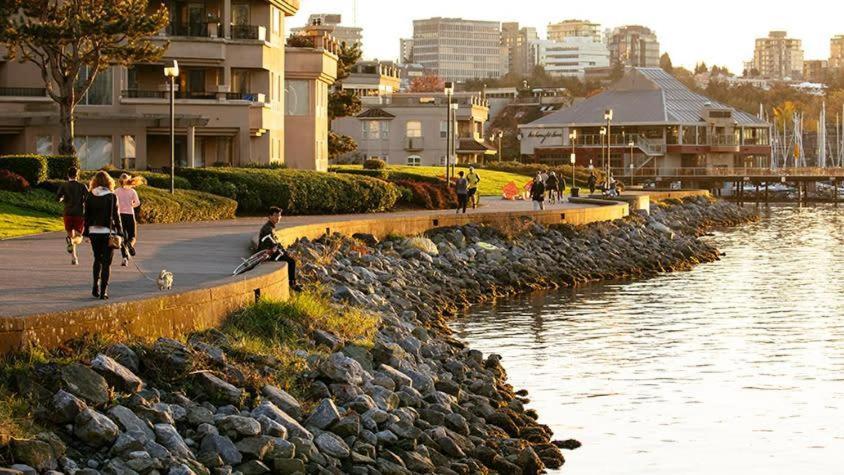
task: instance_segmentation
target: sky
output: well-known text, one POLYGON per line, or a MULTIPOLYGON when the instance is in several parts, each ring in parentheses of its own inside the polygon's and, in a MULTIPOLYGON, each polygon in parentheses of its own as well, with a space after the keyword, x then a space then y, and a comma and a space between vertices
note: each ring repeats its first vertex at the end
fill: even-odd
MULTIPOLYGON (((598 22, 605 28, 628 24, 642 24, 656 31, 662 52, 668 52, 674 64, 692 68, 698 61, 727 66, 735 73, 741 73, 744 61, 752 58, 755 38, 767 36, 769 30, 787 30, 790 37, 802 39, 806 59, 827 59, 829 55, 829 39, 836 34, 844 34, 844 6, 836 1, 804 0, 799 2, 778 0, 713 0, 690 2, 685 1, 627 0, 579 1, 547 0, 357 0, 357 25, 364 29, 364 57, 368 59, 398 59, 399 38, 412 37, 412 20, 438 16, 500 21, 518 21, 524 26, 535 26, 544 39, 547 23, 576 18, 598 22)), ((311 13, 339 13, 343 15, 343 24, 355 24, 354 0, 302 0, 302 6, 296 16, 287 19, 289 28, 304 25, 311 13)))

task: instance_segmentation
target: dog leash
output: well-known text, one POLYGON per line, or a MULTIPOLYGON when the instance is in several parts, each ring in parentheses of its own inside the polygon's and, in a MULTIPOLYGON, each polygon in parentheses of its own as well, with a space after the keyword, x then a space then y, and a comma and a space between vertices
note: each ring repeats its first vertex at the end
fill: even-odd
POLYGON ((153 279, 148 276, 145 272, 141 270, 134 258, 131 255, 128 259, 131 261, 133 265, 138 271, 142 276, 148 280, 157 284, 157 279, 153 279))

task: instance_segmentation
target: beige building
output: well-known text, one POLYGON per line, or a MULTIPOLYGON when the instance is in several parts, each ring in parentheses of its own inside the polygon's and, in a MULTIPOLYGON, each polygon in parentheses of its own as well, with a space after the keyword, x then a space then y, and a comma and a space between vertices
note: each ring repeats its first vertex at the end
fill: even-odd
POLYGON ((532 72, 534 66, 531 55, 531 43, 539 39, 536 29, 532 27, 520 27, 519 22, 506 22, 502 24, 501 43, 507 54, 507 72, 519 76, 529 76, 532 72))
POLYGON ((753 68, 761 77, 769 79, 784 80, 788 79, 795 80, 802 78, 803 70, 804 53, 802 49, 802 42, 798 39, 788 38, 786 31, 771 31, 767 38, 756 38, 754 53, 753 68))
MULTIPOLYGON (((308 107, 315 111, 324 108, 325 86, 336 73, 336 64, 332 73, 331 51, 293 53, 285 65, 285 19, 297 11, 300 0, 210 0, 195 3, 167 0, 165 4, 171 12, 171 23, 154 41, 169 45, 160 64, 138 64, 131 68, 113 67, 99 75, 76 111, 76 146, 84 168, 96 168, 109 164, 140 169, 165 167, 169 164, 169 86, 163 74, 164 60, 178 60, 181 72, 175 91, 176 127, 176 160, 178 166, 207 166, 216 164, 285 163, 306 168, 318 168, 301 155, 287 161, 285 154, 286 93, 285 76, 287 70, 299 81, 308 81, 308 107), (321 58, 323 71, 317 75, 315 57, 321 58)), ((57 107, 46 95, 38 72, 34 65, 0 60, 0 153, 56 153, 60 134, 57 107)), ((299 123, 294 117, 289 124, 299 123)))
POLYGON ((391 62, 372 60, 374 61, 360 61, 353 66, 348 77, 342 80, 342 90, 350 90, 359 96, 373 96, 388 95, 399 91, 401 86, 401 80, 399 67, 391 62))
POLYGON ((628 25, 615 28, 609 36, 607 45, 610 53, 610 64, 614 66, 618 64, 629 67, 659 67, 660 53, 660 46, 655 32, 646 27, 639 25, 628 25))
POLYGON ((290 32, 294 34, 299 34, 305 31, 313 31, 315 30, 334 37, 342 44, 363 46, 363 29, 355 26, 347 26, 341 25, 342 17, 340 14, 313 14, 309 16, 307 26, 294 28, 290 32))
POLYGON ((825 60, 805 60, 803 63, 803 72, 802 76, 805 81, 816 83, 824 82, 827 78, 827 74, 829 70, 829 63, 825 60))
POLYGON ((412 52, 412 61, 448 81, 461 81, 484 78, 497 78, 507 73, 507 52, 501 45, 501 27, 500 22, 467 20, 460 18, 435 18, 413 21, 414 30, 412 52))
POLYGON ((844 35, 837 35, 830 39, 830 47, 829 68, 839 70, 844 69, 844 35))
MULTIPOLYGON (((443 93, 402 93, 389 96, 372 96, 363 98, 363 111, 355 117, 336 118, 332 125, 332 130, 351 137, 357 142, 359 154, 366 158, 380 158, 391 164, 401 165, 428 166, 444 165, 446 160, 446 143, 448 135, 447 98, 443 93)), ((455 132, 457 141, 456 154, 458 163, 477 163, 496 153, 494 148, 483 142, 484 125, 489 119, 488 103, 478 93, 455 94, 452 101, 457 104, 455 132)))
POLYGON ((561 42, 569 38, 589 38, 598 43, 603 43, 604 39, 600 24, 595 23, 585 20, 580 20, 573 19, 566 20, 556 23, 549 24, 547 28, 547 39, 553 41, 561 42))

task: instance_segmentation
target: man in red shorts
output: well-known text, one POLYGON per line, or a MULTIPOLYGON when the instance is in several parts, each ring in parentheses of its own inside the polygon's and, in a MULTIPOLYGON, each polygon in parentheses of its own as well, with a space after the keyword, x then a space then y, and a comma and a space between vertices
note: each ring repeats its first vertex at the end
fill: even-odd
POLYGON ((64 204, 63 220, 66 232, 67 251, 72 255, 72 265, 78 265, 78 256, 76 250, 76 246, 82 242, 82 236, 84 229, 85 222, 84 215, 84 204, 88 191, 86 186, 78 182, 79 170, 75 167, 69 167, 67 175, 68 180, 60 186, 57 195, 57 199, 64 204))

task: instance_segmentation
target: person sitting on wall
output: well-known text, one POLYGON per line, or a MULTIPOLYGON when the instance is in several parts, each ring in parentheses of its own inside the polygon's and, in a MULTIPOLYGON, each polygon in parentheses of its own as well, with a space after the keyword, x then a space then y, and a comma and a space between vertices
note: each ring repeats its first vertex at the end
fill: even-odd
POLYGON ((297 283, 296 274, 296 260, 288 254, 284 247, 279 244, 275 236, 275 230, 276 226, 280 221, 282 214, 281 208, 277 206, 271 206, 268 212, 268 221, 264 224, 260 230, 258 238, 258 250, 274 249, 274 253, 271 259, 277 262, 286 262, 288 270, 288 278, 290 289, 298 292, 302 290, 301 286, 297 283))

